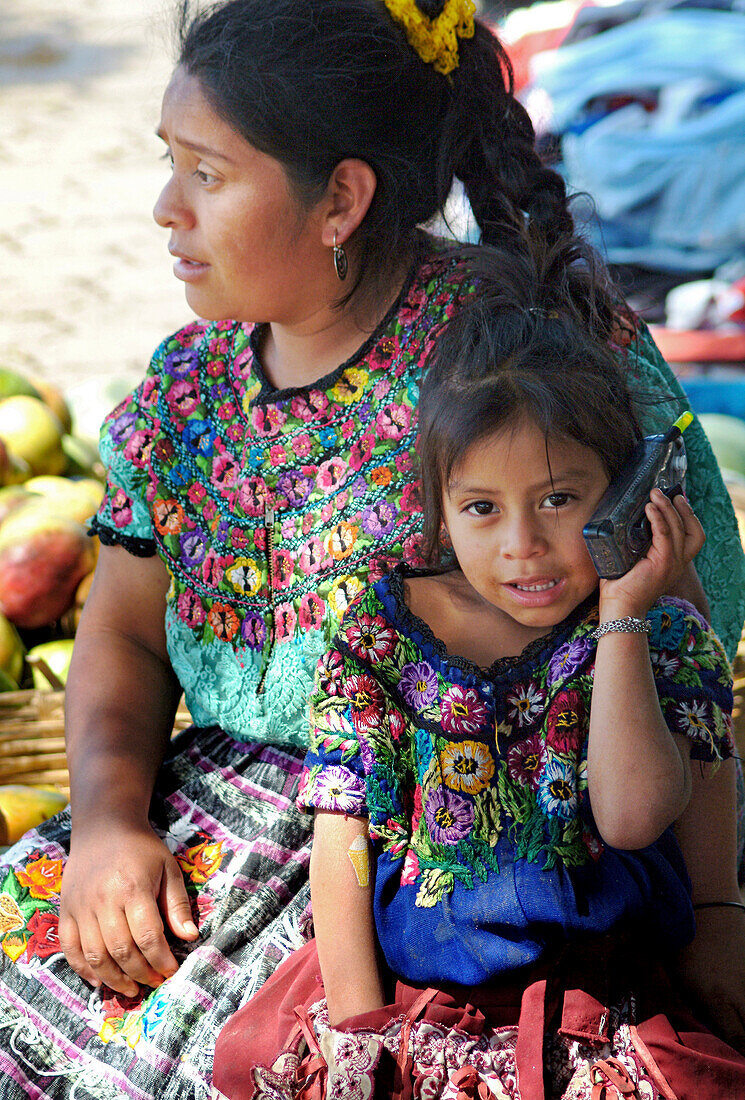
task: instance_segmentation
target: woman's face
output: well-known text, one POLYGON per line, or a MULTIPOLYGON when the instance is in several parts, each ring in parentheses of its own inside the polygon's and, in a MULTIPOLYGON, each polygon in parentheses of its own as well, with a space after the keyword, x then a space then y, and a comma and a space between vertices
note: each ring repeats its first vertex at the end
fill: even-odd
POLYGON ((159 134, 166 144, 173 171, 154 208, 155 222, 171 231, 169 250, 175 258, 174 275, 185 282, 187 302, 198 316, 211 320, 228 319, 296 326, 310 320, 324 302, 324 287, 329 283, 329 300, 333 295, 332 255, 321 241, 320 207, 304 208, 293 195, 285 169, 280 162, 254 148, 211 108, 198 79, 179 67, 165 90, 159 134))

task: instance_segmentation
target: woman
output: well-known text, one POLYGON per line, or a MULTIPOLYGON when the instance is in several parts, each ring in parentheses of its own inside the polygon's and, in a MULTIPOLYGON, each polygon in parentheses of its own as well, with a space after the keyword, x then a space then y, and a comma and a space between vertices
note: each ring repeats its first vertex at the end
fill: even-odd
MULTIPOLYGON (((223 1022, 304 937, 310 826, 294 807, 314 664, 351 597, 392 560, 418 561, 419 505, 413 469, 418 379, 433 331, 449 317, 468 284, 460 262, 416 229, 443 205, 455 174, 462 180, 486 242, 508 238, 517 212, 548 239, 572 226, 562 182, 537 159, 530 120, 511 94, 506 56, 488 31, 473 21, 471 0, 449 0, 439 12, 413 2, 357 0, 235 0, 184 24, 179 62, 164 99, 161 132, 174 170, 155 208, 191 308, 203 318, 163 342, 141 387, 109 417, 101 440, 110 486, 95 525, 104 544, 69 678, 67 723, 72 813, 27 838, 10 853, 0 886, 10 915, 5 936, 2 1019, 14 1038, 0 1069, 8 1098, 42 1086, 47 1095, 206 1096, 215 1036, 223 1022), (182 688, 197 727, 169 744, 174 707, 182 688)), ((711 523, 701 573, 723 634, 738 634, 741 615, 728 601, 736 528, 702 433, 688 430, 692 500, 704 524, 718 508, 726 523, 711 523)), ((636 388, 666 396, 675 386, 644 331, 625 352, 636 388)), ((612 307, 599 274, 592 278, 599 310, 612 307)))

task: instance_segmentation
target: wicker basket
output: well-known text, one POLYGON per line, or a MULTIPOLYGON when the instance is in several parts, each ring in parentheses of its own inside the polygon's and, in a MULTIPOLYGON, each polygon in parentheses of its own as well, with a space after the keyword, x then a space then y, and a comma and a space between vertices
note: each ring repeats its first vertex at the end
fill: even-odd
MULTIPOLYGON (((20 690, 22 691, 0 693, 0 784, 52 785, 69 796, 69 777, 65 753, 64 730, 64 691, 20 690)), ((188 727, 193 720, 182 700, 176 715, 173 733, 188 727)))

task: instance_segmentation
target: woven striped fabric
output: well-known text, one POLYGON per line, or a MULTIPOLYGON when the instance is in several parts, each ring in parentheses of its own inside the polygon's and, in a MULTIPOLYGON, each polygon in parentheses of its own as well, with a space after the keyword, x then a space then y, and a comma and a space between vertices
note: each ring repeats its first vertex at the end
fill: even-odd
POLYGON ((229 1016, 262 984, 283 958, 305 941, 309 914, 308 869, 313 816, 300 813, 293 805, 304 754, 299 750, 234 742, 218 729, 189 729, 174 740, 153 801, 152 826, 176 855, 184 874, 200 936, 193 946, 172 938, 171 946, 182 965, 176 975, 156 990, 143 989, 141 998, 130 1000, 108 990, 93 990, 71 970, 59 948, 57 929, 61 872, 69 849, 70 819, 67 810, 29 835, 3 856, 0 874, 0 1096, 5 1100, 28 1096, 46 1100, 115 1100, 124 1096, 140 1100, 206 1100, 209 1096, 213 1052, 217 1034, 229 1016))

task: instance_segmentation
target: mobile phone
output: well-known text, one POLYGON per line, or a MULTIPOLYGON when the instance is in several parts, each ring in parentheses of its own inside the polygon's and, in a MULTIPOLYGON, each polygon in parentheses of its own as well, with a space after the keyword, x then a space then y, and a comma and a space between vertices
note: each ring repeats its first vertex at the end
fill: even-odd
POLYGON ((685 412, 666 432, 645 437, 637 444, 628 461, 606 491, 592 516, 583 529, 583 535, 595 568, 601 578, 613 579, 624 575, 647 552, 652 541, 651 528, 644 511, 652 489, 657 486, 670 498, 685 490, 685 477, 687 469, 686 449, 682 434, 694 418, 690 412, 685 412))

